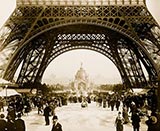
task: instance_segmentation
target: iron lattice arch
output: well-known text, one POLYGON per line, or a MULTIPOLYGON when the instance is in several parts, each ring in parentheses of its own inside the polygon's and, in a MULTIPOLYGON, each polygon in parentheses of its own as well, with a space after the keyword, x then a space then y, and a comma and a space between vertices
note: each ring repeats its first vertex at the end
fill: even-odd
MULTIPOLYGON (((21 71, 17 80, 17 83, 21 84, 31 82, 29 83, 39 82, 41 81, 43 74, 45 70, 52 60, 61 54, 67 51, 77 49, 87 49, 96 51, 104 55, 110 59, 114 63, 118 69, 123 79, 124 84, 128 85, 130 87, 136 87, 147 86, 147 82, 141 67, 141 62, 145 63, 146 65, 151 64, 143 61, 144 57, 146 57, 143 51, 136 46, 135 42, 117 32, 97 26, 82 24, 83 25, 77 24, 79 25, 68 25, 53 29, 39 35, 33 39, 20 50, 15 57, 13 63, 9 69, 12 69, 12 74, 8 77, 13 77, 15 71, 15 66, 20 64, 20 62, 23 62, 22 66, 21 71)), ((150 67, 148 70, 153 78, 154 78, 156 72, 150 67)), ((9 74, 10 70, 5 74, 9 74)), ((13 78, 6 78, 9 79, 13 78)))
POLYGON ((0 66, 1 76, 6 79, 12 81, 17 70, 20 64, 22 64, 21 70, 15 83, 22 84, 28 82, 40 82, 44 72, 47 67, 52 60, 59 55, 67 51, 77 49, 87 49, 96 51, 108 57, 117 67, 121 75, 123 83, 130 87, 143 87, 156 80, 159 72, 160 48, 160 28, 146 8, 145 1, 143 0, 102 0, 98 2, 94 0, 90 2, 86 0, 86 2, 76 2, 75 0, 62 2, 58 0, 52 1, 48 1, 44 0, 40 1, 34 0, 17 0, 17 7, 11 16, 0 31, 1 36, 0 39, 0 59, 2 62, 0 66), (142 64, 143 64, 148 74, 149 78, 146 78, 142 69, 142 64))

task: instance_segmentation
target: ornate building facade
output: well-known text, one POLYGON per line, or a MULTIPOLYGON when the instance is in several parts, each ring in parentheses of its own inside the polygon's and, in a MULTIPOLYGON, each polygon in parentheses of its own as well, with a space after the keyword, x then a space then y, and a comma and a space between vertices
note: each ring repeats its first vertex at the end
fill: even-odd
POLYGON ((84 95, 82 96, 87 95, 87 93, 90 89, 90 83, 88 75, 84 69, 82 63, 80 68, 76 73, 74 81, 74 88, 76 92, 77 95, 84 95))

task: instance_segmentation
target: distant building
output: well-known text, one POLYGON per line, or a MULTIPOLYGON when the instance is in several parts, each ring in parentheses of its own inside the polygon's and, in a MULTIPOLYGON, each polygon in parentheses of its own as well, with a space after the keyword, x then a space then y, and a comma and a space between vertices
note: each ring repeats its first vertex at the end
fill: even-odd
POLYGON ((83 70, 82 64, 81 62, 81 67, 80 68, 77 72, 75 76, 74 83, 74 90, 76 91, 77 95, 86 95, 87 93, 90 89, 90 83, 88 75, 84 69, 83 70))

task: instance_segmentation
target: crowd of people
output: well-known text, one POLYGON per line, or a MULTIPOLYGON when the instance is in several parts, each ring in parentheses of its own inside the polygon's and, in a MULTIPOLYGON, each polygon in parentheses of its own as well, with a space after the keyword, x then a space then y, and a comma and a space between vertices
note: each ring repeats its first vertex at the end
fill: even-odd
MULTIPOLYGON (((48 98, 40 96, 34 96, 30 97, 26 95, 22 96, 19 96, 9 97, 8 96, 6 104, 7 108, 7 113, 5 117, 4 110, 4 100, 2 97, 0 100, 1 105, 0 106, 0 113, 1 111, 0 118, 0 131, 25 131, 26 129, 25 121, 22 118, 21 120, 21 116, 25 115, 27 116, 29 112, 31 112, 33 108, 37 108, 37 113, 39 114, 43 114, 45 118, 46 125, 48 125, 50 124, 49 120, 49 116, 53 116, 54 120, 52 121, 55 121, 55 116, 56 116, 54 111, 57 106, 61 106, 61 105, 58 99, 60 98, 48 98)), ((52 131, 54 131, 53 128, 52 131)))
POLYGON ((25 131, 26 127, 25 128, 25 123, 23 119, 21 119, 21 115, 19 112, 16 117, 16 119, 14 119, 14 122, 12 116, 8 115, 7 114, 7 118, 6 116, 7 122, 5 119, 5 115, 3 114, 0 115, 0 131, 25 131))
POLYGON ((58 126, 59 131, 62 131, 62 127, 60 123, 57 122, 58 118, 55 111, 56 108, 59 107, 66 105, 69 103, 81 103, 81 107, 84 108, 88 107, 88 106, 92 101, 96 102, 97 107, 110 108, 111 111, 115 111, 114 110, 118 111, 118 115, 115 121, 116 129, 118 131, 123 131, 123 125, 125 124, 132 123, 133 129, 133 131, 139 131, 140 127, 140 124, 142 117, 147 116, 149 120, 145 121, 148 126, 148 131, 153 131, 157 122, 156 121, 156 109, 157 103, 156 99, 155 90, 151 89, 147 94, 139 94, 137 95, 129 93, 125 94, 113 93, 114 94, 105 93, 91 94, 87 96, 78 96, 70 94, 66 96, 67 95, 60 94, 56 96, 44 96, 40 95, 36 96, 29 96, 25 95, 13 97, 8 98, 7 103, 7 113, 6 117, 3 113, 4 109, 3 99, 0 99, 0 113, 1 111, 0 118, 0 131, 25 131, 25 128, 26 129, 24 120, 21 119, 21 116, 26 115, 28 115, 31 110, 32 112, 32 108, 37 109, 37 114, 41 114, 44 116, 45 124, 46 126, 50 125, 50 121, 49 117, 53 116, 53 126, 51 131, 55 131, 55 126, 58 126), (5 123, 6 124, 1 124, 1 123, 5 123))

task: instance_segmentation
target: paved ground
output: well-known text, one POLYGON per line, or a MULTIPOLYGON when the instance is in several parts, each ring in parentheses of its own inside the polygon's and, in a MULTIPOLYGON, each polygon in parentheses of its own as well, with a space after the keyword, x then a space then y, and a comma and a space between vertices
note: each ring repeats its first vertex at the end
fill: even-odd
MULTIPOLYGON (((115 127, 114 122, 118 112, 116 111, 109 111, 111 110, 107 108, 97 107, 95 103, 93 102, 86 108, 81 108, 80 104, 79 103, 75 104, 68 104, 67 106, 59 107, 56 110, 56 114, 57 114, 59 118, 59 122, 62 124, 63 130, 64 131, 115 131, 115 127)), ((42 115, 38 115, 36 109, 33 109, 29 114, 22 117, 25 121, 27 129, 27 131, 51 131, 52 123, 51 117, 50 116, 50 120, 51 124, 49 126, 45 126, 44 116, 42 115)), ((125 125, 124 126, 124 131, 132 131, 132 126, 130 122, 129 124, 125 125)), ((139 131, 146 131, 146 125, 144 124, 144 120, 142 120, 141 123, 141 130, 139 131)))

